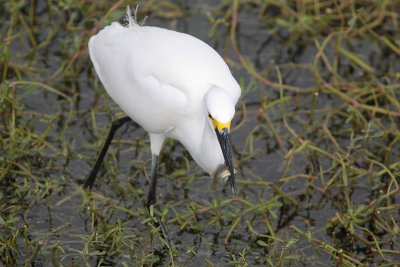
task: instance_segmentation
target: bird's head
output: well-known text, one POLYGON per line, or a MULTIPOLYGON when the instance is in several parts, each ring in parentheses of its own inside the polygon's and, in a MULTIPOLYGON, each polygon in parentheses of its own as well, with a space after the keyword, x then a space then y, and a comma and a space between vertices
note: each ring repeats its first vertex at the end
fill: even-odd
POLYGON ((235 110, 235 104, 228 93, 224 90, 219 88, 212 88, 206 95, 205 101, 208 114, 208 119, 210 120, 211 124, 214 129, 220 145, 224 159, 226 167, 228 168, 230 174, 229 179, 231 186, 232 192, 235 193, 235 173, 233 163, 233 159, 231 150, 230 137, 230 130, 231 122, 234 116, 235 110))

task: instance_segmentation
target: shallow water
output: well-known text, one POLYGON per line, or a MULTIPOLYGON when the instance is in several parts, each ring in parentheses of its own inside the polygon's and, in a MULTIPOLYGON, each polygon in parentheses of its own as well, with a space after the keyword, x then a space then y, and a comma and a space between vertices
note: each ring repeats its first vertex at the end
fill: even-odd
MULTIPOLYGON (((373 172, 361 175, 349 172, 347 190, 343 184, 336 161, 311 149, 298 151, 293 157, 289 155, 299 147, 299 142, 309 141, 334 156, 341 153, 323 132, 322 125, 327 120, 327 126, 344 150, 351 145, 349 131, 354 131, 361 138, 363 133, 343 110, 343 99, 319 90, 308 94, 283 93, 287 100, 283 100, 279 91, 260 84, 241 66, 226 37, 229 27, 219 26, 213 36, 209 35, 211 25, 205 14, 210 12, 217 17, 217 5, 195 1, 183 4, 184 16, 166 20, 150 14, 146 24, 186 32, 207 42, 227 60, 234 75, 243 87, 242 97, 237 106, 237 113, 232 136, 238 168, 238 196, 231 196, 229 186, 213 188, 211 179, 202 172, 179 143, 170 141, 164 147, 159 169, 158 202, 165 213, 165 225, 176 250, 175 265, 229 265, 235 262, 241 265, 273 265, 284 252, 294 257, 285 260, 284 265, 332 265, 337 254, 327 252, 318 242, 344 250, 361 262, 373 264, 386 262, 371 252, 369 247, 349 234, 337 222, 337 214, 346 215, 344 191, 348 191, 354 208, 368 204, 387 188, 372 181, 384 179, 373 172), (293 225, 319 241, 315 243, 293 230, 293 225), (329 119, 329 113, 335 114, 335 118, 329 119), (276 238, 283 242, 271 242, 276 238)), ((19 206, 15 222, 3 229, 2 237, 8 238, 18 229, 23 229, 16 239, 16 264, 31 260, 31 251, 41 240, 46 244, 34 261, 38 265, 49 265, 54 257, 65 264, 88 264, 121 265, 127 263, 167 265, 173 262, 145 221, 147 217, 144 203, 147 195, 150 164, 150 152, 147 134, 140 128, 132 124, 124 127, 119 131, 96 181, 92 194, 85 193, 80 186, 91 170, 113 116, 120 111, 116 104, 107 96, 95 74, 87 55, 86 44, 89 33, 99 19, 88 15, 103 15, 92 10, 88 4, 74 8, 38 1, 31 30, 37 43, 41 44, 49 32, 56 34, 48 45, 34 47, 23 27, 17 24, 10 48, 10 61, 33 70, 7 73, 8 82, 20 80, 42 82, 63 93, 63 97, 33 85, 18 85, 15 93, 24 105, 18 117, 19 123, 38 136, 48 132, 35 149, 18 159, 36 179, 19 172, 4 173, 3 188, 11 181, 15 184, 2 192, 3 201, 19 206), (65 251, 53 252, 58 245, 65 251), (90 11, 78 10, 86 6, 90 11)), ((279 82, 278 67, 284 84, 304 89, 316 86, 317 82, 310 68, 318 49, 305 37, 298 42, 291 38, 291 33, 264 22, 250 5, 242 7, 238 15, 237 43, 240 50, 263 76, 274 82, 279 82)), ((377 70, 377 80, 400 71, 400 65, 395 54, 382 48, 375 40, 349 38, 346 49, 363 50, 364 60, 377 70)), ((362 79, 365 74, 344 58, 339 63, 343 82, 362 79)), ((381 233, 382 247, 396 251, 400 250, 398 239, 389 233, 381 233)), ((316 69, 327 82, 333 82, 327 69, 320 64, 316 69)), ((349 164, 361 169, 375 168, 361 159, 349 164)), ((391 152, 391 159, 384 162, 395 164, 400 153, 398 144, 391 152)), ((379 136, 368 144, 381 155, 379 136)), ((333 61, 336 51, 334 46, 325 49, 327 59, 333 61)), ((29 18, 29 3, 20 9, 24 17, 29 18)), ((392 209, 385 218, 389 221, 399 217, 392 209)), ((389 127, 392 119, 381 117, 382 124, 389 127)), ((390 197, 393 205, 399 202, 399 193, 390 197)), ((387 259, 397 259, 394 253, 386 255, 387 259)), ((112 15, 120 19, 122 9, 112 15)), ((315 38, 323 43, 325 35, 315 38)), ((99 5, 105 12, 110 6, 99 5)), ((3 23, 2 32, 8 32, 3 23)))

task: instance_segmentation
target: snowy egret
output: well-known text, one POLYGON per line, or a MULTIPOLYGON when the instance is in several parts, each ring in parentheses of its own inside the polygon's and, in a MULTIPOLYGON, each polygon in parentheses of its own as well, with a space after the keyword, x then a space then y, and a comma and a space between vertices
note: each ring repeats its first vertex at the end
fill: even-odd
POLYGON ((148 207, 155 203, 158 157, 165 139, 170 138, 180 141, 200 167, 212 176, 223 173, 229 173, 225 178, 229 180, 233 194, 235 190, 235 181, 230 139, 230 124, 235 112, 235 106, 241 94, 241 90, 225 62, 217 52, 204 42, 190 35, 156 27, 139 25, 136 20, 136 13, 133 17, 128 6, 126 26, 114 22, 90 38, 88 46, 91 60, 98 76, 111 98, 117 103, 127 116, 113 122, 109 134, 96 163, 84 186, 91 187, 110 143, 117 129, 127 122, 133 120, 149 133, 152 153, 151 181, 147 203, 148 207))

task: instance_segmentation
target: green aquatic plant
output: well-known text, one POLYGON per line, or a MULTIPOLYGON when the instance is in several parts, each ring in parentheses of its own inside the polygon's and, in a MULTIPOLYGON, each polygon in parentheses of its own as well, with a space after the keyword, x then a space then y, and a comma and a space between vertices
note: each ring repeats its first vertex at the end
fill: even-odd
POLYGON ((122 20, 127 5, 136 5, 135 1, 21 1, 0 1, 1 41, 0 46, 0 260, 3 265, 99 266, 103 265, 142 266, 154 265, 317 266, 395 266, 400 264, 399 221, 400 134, 399 27, 398 1, 333 1, 329 0, 251 1, 240 0, 197 3, 190 1, 142 1, 138 14, 141 19, 148 16, 147 25, 158 25, 192 34, 216 48, 228 63, 241 85, 243 97, 239 103, 232 126, 238 195, 232 196, 227 185, 213 183, 193 162, 183 147, 172 140, 166 143, 159 168, 160 186, 164 188, 157 196, 161 208, 159 215, 168 231, 172 243, 169 247, 152 223, 145 206, 150 164, 148 138, 144 131, 132 125, 121 129, 106 156, 95 191, 87 192, 81 186, 88 174, 112 119, 120 116, 120 110, 106 95, 88 59, 87 43, 91 35, 112 21, 122 20))

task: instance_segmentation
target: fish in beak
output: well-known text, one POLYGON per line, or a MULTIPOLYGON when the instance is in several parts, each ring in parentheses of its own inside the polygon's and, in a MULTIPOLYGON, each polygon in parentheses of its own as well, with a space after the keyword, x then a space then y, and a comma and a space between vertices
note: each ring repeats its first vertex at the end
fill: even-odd
POLYGON ((234 193, 235 195, 235 172, 233 164, 233 160, 230 141, 230 122, 226 123, 221 123, 217 120, 213 120, 213 126, 215 127, 215 131, 220 145, 225 162, 225 164, 227 167, 229 171, 230 175, 229 179, 233 195, 234 193))

